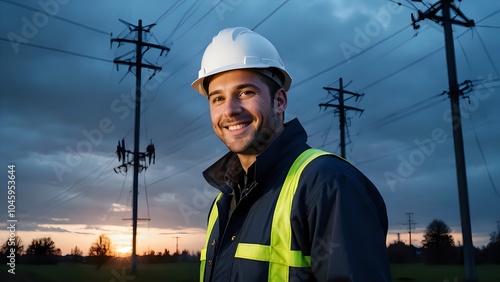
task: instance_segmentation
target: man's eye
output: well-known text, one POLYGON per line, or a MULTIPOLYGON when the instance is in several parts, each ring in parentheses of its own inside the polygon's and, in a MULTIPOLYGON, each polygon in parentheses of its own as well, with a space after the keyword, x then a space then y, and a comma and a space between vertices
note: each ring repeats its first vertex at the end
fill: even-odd
POLYGON ((249 90, 240 92, 239 96, 246 96, 254 94, 254 92, 252 91, 247 91, 249 90))
POLYGON ((213 104, 214 103, 219 102, 223 100, 223 98, 219 96, 215 96, 217 97, 213 97, 211 100, 213 104))

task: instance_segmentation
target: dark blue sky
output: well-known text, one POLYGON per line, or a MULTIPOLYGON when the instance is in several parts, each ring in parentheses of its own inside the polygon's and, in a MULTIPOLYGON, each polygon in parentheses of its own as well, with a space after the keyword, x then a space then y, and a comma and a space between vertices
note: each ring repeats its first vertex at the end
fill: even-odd
MULTIPOLYGON (((286 119, 299 118, 308 131, 310 145, 340 154, 338 116, 317 106, 332 99, 322 87, 337 87, 341 76, 347 90, 365 94, 362 100, 349 99, 348 104, 365 110, 362 115, 349 112, 347 158, 374 181, 386 201, 390 223, 390 242, 399 233, 406 234, 407 213, 412 211, 418 234, 435 218, 444 220, 458 236, 461 231, 449 100, 443 92, 448 90, 443 28, 430 20, 420 22, 420 30, 412 29, 410 14, 428 9, 420 3, 403 1, 400 6, 391 1, 319 1, 152 1, 44 1, 27 3, 13 0, 0 2, 0 69, 1 97, 0 126, 2 168, 13 162, 17 166, 19 227, 27 236, 38 237, 59 232, 63 234, 85 233, 94 238, 101 232, 113 232, 112 226, 127 230, 129 223, 121 219, 130 216, 132 173, 116 174, 112 169, 120 165, 115 154, 117 141, 124 138, 128 149, 133 149, 135 77, 126 67, 113 65, 112 60, 133 50, 133 45, 110 45, 110 38, 125 37, 129 31, 119 19, 135 24, 142 18, 144 25, 156 23, 147 36, 148 42, 169 46, 171 50, 166 57, 151 49, 145 57, 148 62, 163 67, 150 81, 151 71, 143 70, 143 111, 141 126, 141 151, 153 139, 157 152, 156 162, 140 177, 139 216, 152 218, 147 227, 155 228, 150 237, 160 236, 171 244, 173 239, 163 233, 203 235, 207 211, 215 193, 202 179, 201 172, 227 150, 212 132, 207 102, 189 86, 197 75, 203 49, 220 29, 244 25, 266 36, 274 43, 293 79, 286 119)), ((472 80, 473 88, 462 101, 464 138, 473 236, 477 246, 486 244, 500 219, 500 157, 498 147, 500 137, 498 107, 500 100, 499 90, 500 2, 487 0, 455 2, 466 16, 476 21, 477 27, 471 30, 454 25, 458 81, 472 80)), ((420 245, 421 237, 414 235, 412 244, 420 245)))

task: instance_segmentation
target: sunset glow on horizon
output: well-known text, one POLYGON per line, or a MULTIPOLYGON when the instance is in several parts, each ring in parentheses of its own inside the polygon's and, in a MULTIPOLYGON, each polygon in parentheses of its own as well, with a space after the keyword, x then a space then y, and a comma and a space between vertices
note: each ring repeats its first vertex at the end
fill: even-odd
MULTIPOLYGON (((84 225, 63 225, 45 225, 40 227, 51 228, 63 228, 71 231, 71 233, 67 232, 43 231, 19 231, 18 234, 21 238, 26 249, 33 239, 45 237, 49 237, 55 242, 56 248, 60 248, 63 256, 69 254, 72 249, 76 247, 83 251, 83 255, 87 256, 90 247, 101 234, 108 236, 111 240, 115 256, 124 257, 130 256, 132 251, 132 228, 130 227, 108 225, 98 226, 94 226, 92 229, 84 225)), ((179 252, 186 250, 192 255, 201 250, 205 241, 206 231, 202 229, 181 229, 177 230, 169 229, 147 228, 138 228, 137 245, 137 255, 143 255, 152 251, 164 253, 167 249, 172 256, 176 250, 177 236, 179 252)), ((398 231, 402 242, 408 245, 409 235, 407 230, 390 230, 387 236, 386 245, 388 246, 396 241, 398 231)), ((423 227, 412 231, 412 245, 416 247, 422 247, 422 242, 425 231, 423 227)), ((490 237, 474 235, 473 240, 474 246, 479 248, 488 244, 490 237)), ((461 232, 452 231, 449 235, 452 235, 456 246, 463 244, 461 232)), ((5 231, 0 232, 2 238, 6 239, 5 231)))
MULTIPOLYGON (((126 256, 131 254, 132 248, 132 228, 128 227, 107 225, 103 226, 96 226, 91 229, 83 225, 76 224, 74 225, 44 225, 45 228, 62 228, 71 232, 41 231, 18 231, 17 234, 21 239, 26 249, 33 239, 38 239, 44 237, 49 237, 54 241, 56 248, 61 249, 62 255, 70 254, 71 250, 77 247, 82 250, 84 256, 88 255, 89 248, 97 239, 99 235, 103 234, 110 238, 116 256, 126 256)), ((186 250, 191 254, 195 254, 200 251, 204 243, 205 237, 205 230, 199 229, 181 229, 177 230, 169 229, 147 228, 138 228, 137 241, 137 255, 142 255, 145 253, 152 251, 164 253, 166 248, 172 256, 176 251, 177 236, 179 252, 186 250)), ((8 233, 2 228, 0 235, 3 244, 8 237, 8 233)))

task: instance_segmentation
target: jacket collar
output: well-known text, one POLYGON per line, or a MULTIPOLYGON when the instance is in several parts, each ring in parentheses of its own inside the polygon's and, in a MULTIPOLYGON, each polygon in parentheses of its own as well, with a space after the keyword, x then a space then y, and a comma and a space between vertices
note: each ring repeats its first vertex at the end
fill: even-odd
MULTIPOLYGON (((286 157, 298 146, 307 142, 307 134, 298 119, 294 119, 289 122, 285 123, 285 127, 283 131, 261 154, 257 156, 256 161, 249 167, 248 172, 253 174, 257 181, 263 177, 273 167, 278 166, 281 159, 286 157)), ((244 173, 236 153, 229 152, 203 172, 203 175, 209 184, 225 193, 231 193, 231 188, 238 180, 238 176, 244 173)))

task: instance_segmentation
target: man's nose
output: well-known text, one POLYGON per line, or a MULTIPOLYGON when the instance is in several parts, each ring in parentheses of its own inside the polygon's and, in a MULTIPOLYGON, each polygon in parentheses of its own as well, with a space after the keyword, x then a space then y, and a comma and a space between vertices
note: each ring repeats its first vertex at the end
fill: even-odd
POLYGON ((240 99, 238 99, 238 97, 229 96, 226 100, 225 106, 224 113, 226 116, 233 116, 238 114, 242 112, 242 107, 240 99))

